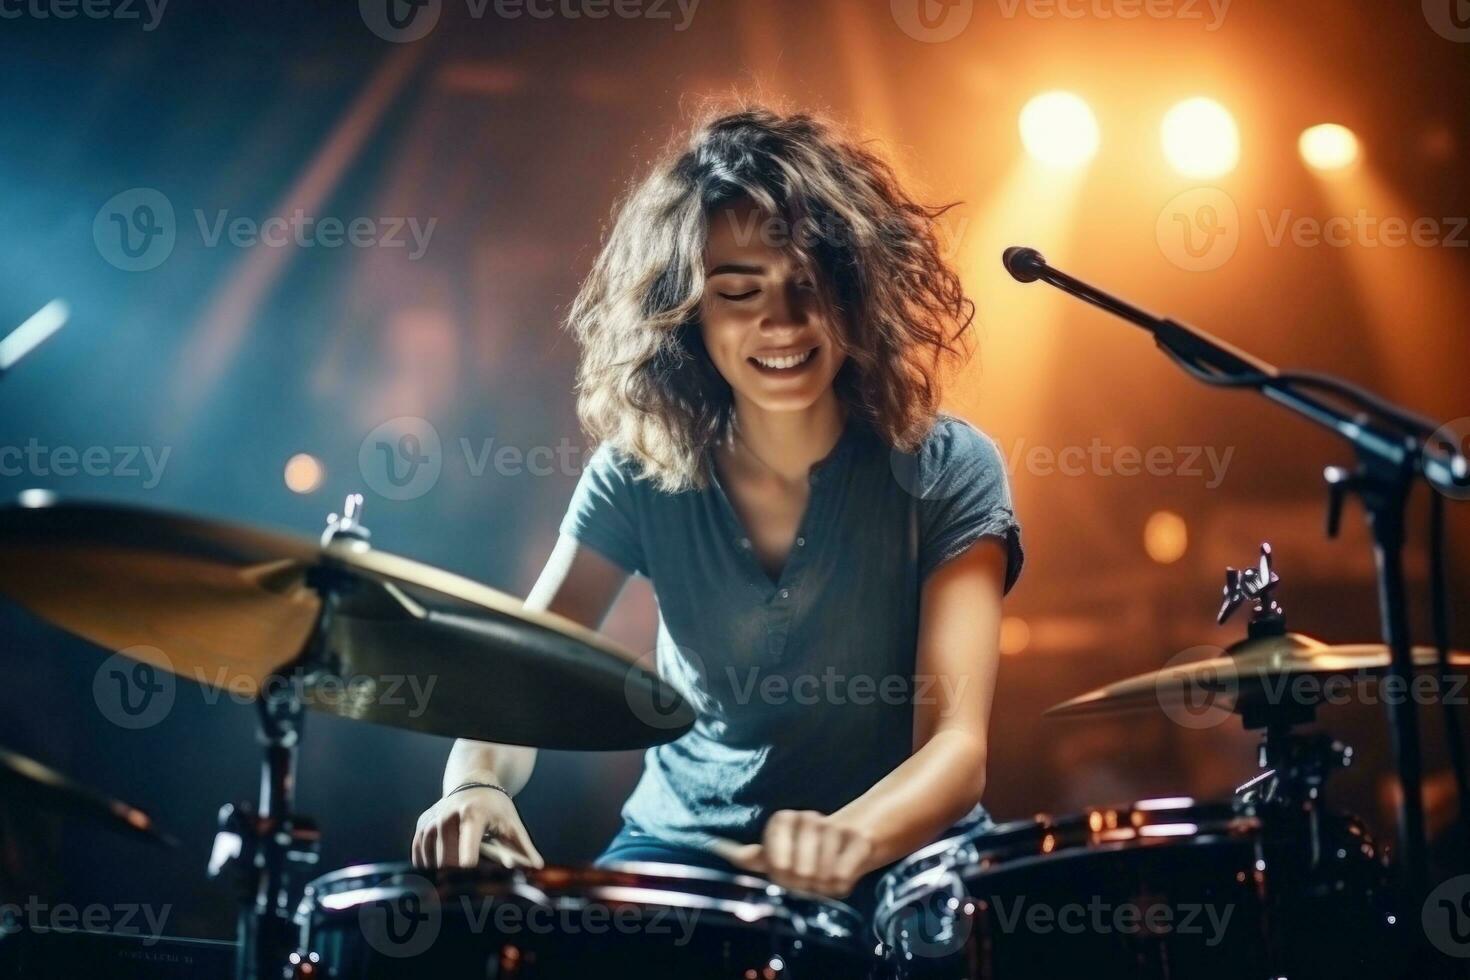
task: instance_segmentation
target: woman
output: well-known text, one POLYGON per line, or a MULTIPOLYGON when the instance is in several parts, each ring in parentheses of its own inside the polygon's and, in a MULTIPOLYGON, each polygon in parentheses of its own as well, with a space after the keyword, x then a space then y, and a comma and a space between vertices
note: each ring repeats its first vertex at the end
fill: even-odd
MULTIPOLYGON (((962 356, 974 309, 940 251, 936 223, 945 210, 913 203, 883 160, 815 118, 754 108, 708 120, 629 194, 567 320, 581 347, 578 416, 599 446, 580 478, 555 549, 526 603, 597 628, 630 573, 650 577, 659 605, 657 668, 696 708, 697 722, 687 735, 647 752, 643 776, 623 809, 625 825, 598 863, 638 860, 745 869, 791 888, 842 898, 863 878, 927 843, 978 807, 984 788, 1002 597, 1018 576, 1023 554, 1003 464, 993 442, 966 422, 938 413, 940 368, 962 356)), ((543 863, 511 801, 531 774, 535 750, 460 740, 449 756, 442 799, 421 816, 412 849, 420 866, 474 865, 488 836, 516 863, 543 863)))

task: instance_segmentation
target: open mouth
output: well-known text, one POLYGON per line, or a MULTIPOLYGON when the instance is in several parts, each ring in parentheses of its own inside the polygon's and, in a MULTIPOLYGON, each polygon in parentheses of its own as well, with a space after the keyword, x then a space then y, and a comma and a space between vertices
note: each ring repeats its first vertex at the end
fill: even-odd
POLYGON ((776 357, 751 357, 747 359, 759 371, 764 374, 775 375, 792 375, 797 374, 814 362, 817 348, 813 347, 803 353, 776 357))

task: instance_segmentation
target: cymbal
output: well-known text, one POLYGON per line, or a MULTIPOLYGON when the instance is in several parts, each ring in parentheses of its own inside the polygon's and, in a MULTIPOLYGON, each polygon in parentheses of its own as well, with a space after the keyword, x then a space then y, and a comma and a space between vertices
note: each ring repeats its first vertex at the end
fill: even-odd
POLYGON ((348 584, 325 625, 331 669, 313 671, 298 678, 303 702, 316 711, 431 734, 562 749, 627 749, 670 741, 693 726, 690 706, 630 651, 567 617, 525 608, 521 600, 457 575, 340 538, 324 545, 305 538, 129 506, 48 502, 40 506, 0 507, 0 592, 62 629, 165 671, 238 696, 255 697, 265 685, 277 685, 311 639, 322 603, 307 575, 329 572, 348 584))
POLYGON ((28 808, 38 809, 49 814, 77 815, 101 823, 109 829, 170 847, 178 847, 177 840, 157 828, 151 818, 141 810, 92 790, 27 757, 0 748, 0 798, 24 802, 28 808))
MULTIPOLYGON (((1329 645, 1305 635, 1291 632, 1280 635, 1243 640, 1229 647, 1225 656, 1172 665, 1099 688, 1051 707, 1044 714, 1048 716, 1091 716, 1152 709, 1197 711, 1203 707, 1237 712, 1264 699, 1301 697, 1300 687, 1294 687, 1294 678, 1307 677, 1326 683, 1329 679, 1385 673, 1390 661, 1390 650, 1382 644, 1329 645)), ((1418 667, 1432 667, 1438 662, 1435 648, 1420 646, 1412 648, 1413 663, 1418 667)), ((1462 669, 1470 666, 1470 653, 1451 651, 1451 665, 1462 669)), ((1331 691, 1331 687, 1317 684, 1317 691, 1331 691)))

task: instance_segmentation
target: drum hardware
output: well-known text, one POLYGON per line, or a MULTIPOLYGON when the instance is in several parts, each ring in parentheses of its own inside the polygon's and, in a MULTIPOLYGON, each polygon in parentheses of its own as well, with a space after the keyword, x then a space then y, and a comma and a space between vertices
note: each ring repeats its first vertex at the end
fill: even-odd
MULTIPOLYGON (((1330 773, 1351 763, 1352 749, 1323 733, 1304 734, 1297 727, 1315 721, 1316 702, 1306 698, 1245 696, 1238 705, 1245 730, 1264 730, 1258 753, 1259 774, 1236 790, 1234 802, 1242 812, 1260 815, 1263 827, 1259 866, 1272 873, 1266 880, 1268 962, 1273 976, 1298 976, 1311 969, 1312 950, 1305 952, 1303 927, 1295 923, 1296 911, 1312 900, 1324 869, 1324 821, 1328 818, 1321 792, 1330 773)), ((1246 602, 1253 604, 1247 635, 1253 640, 1287 635, 1285 612, 1272 594, 1281 580, 1273 570, 1271 544, 1262 542, 1257 566, 1242 572, 1227 567, 1224 599, 1216 621, 1221 626, 1246 602)))
MULTIPOLYGON (((1171 319, 1157 317, 1054 267, 1034 248, 1006 248, 1002 260, 1008 272, 1022 284, 1040 280, 1146 330, 1164 353, 1195 379, 1214 386, 1251 390, 1342 437, 1352 446, 1357 464, 1352 470, 1332 465, 1322 471, 1328 490, 1327 535, 1335 538, 1345 497, 1352 494, 1362 502, 1373 542, 1382 637, 1388 655, 1387 674, 1407 690, 1416 661, 1409 634, 1403 556, 1406 503, 1415 482, 1421 480, 1443 495, 1461 499, 1470 487, 1470 459, 1441 435, 1443 428, 1432 421, 1340 379, 1316 372, 1285 372, 1206 333, 1171 319)), ((1428 873, 1417 708, 1413 698, 1385 698, 1395 772, 1400 785, 1398 831, 1401 899, 1405 907, 1417 907, 1427 891, 1428 873)), ((1460 753, 1453 753, 1462 813, 1470 821, 1470 781, 1460 753)), ((1438 650, 1449 649, 1443 616, 1434 617, 1438 650)), ((1433 607, 1444 608, 1443 578, 1433 577, 1433 607)), ((1436 520, 1436 549, 1442 545, 1443 526, 1436 520)))
MULTIPOLYGON (((1320 936, 1335 916, 1349 917, 1360 931, 1386 949, 1395 935, 1384 892, 1387 866, 1357 823, 1328 810, 1322 794, 1330 774, 1352 763, 1352 749, 1324 734, 1303 732, 1301 726, 1314 721, 1322 694, 1298 688, 1287 692, 1287 683, 1302 677, 1320 680, 1350 671, 1381 673, 1391 665, 1390 651, 1379 645, 1331 646, 1287 630, 1286 615, 1275 595, 1280 583, 1269 543, 1263 543, 1255 567, 1228 570, 1217 623, 1222 624, 1247 603, 1252 608, 1246 638, 1231 645, 1223 657, 1164 668, 1092 691, 1048 709, 1047 715, 1076 716, 1187 706, 1202 691, 1214 707, 1239 715, 1244 728, 1263 732, 1257 755, 1261 772, 1236 789, 1231 802, 1217 807, 1217 841, 1238 833, 1249 849, 1231 852, 1243 890, 1232 901, 1254 908, 1254 940, 1262 949, 1260 961, 1249 966, 1271 976, 1324 976, 1366 969, 1352 957, 1374 955, 1368 943, 1357 951, 1324 949, 1320 936)), ((1192 801, 1160 801, 1133 805, 1127 821, 1141 831, 1162 813, 1178 810, 1177 822, 1155 832, 1202 842, 1204 823, 1192 801)), ((1122 816, 1110 810, 1088 814, 1088 827, 1106 837, 1122 816)), ((1182 861, 1162 879, 1167 887, 1187 891, 1195 873, 1182 861)), ((1004 958, 1014 940, 1000 934, 979 956, 1004 958)), ((1160 963, 1141 974, 1162 977, 1183 975, 1160 963)), ((1416 661, 1427 667, 1435 662, 1433 649, 1416 650, 1416 661)), ((1470 666, 1470 655, 1455 654, 1455 664, 1470 666)), ((1052 823, 1039 820, 1037 834, 1052 823)))
POLYGON ((416 869, 400 864, 363 865, 327 874, 307 884, 296 914, 302 944, 293 958, 300 980, 310 976, 370 976, 384 980, 438 975, 560 980, 575 976, 684 980, 687 976, 718 980, 839 978, 861 980, 875 968, 856 912, 840 902, 792 894, 762 879, 672 865, 627 863, 608 868, 416 869), (547 915, 583 917, 556 930, 544 922, 547 915), (622 925, 606 928, 609 919, 622 925))
MULTIPOLYGON (((317 620, 305 649, 282 677, 286 682, 265 684, 258 699, 259 737, 264 752, 258 807, 244 803, 222 807, 219 831, 209 869, 211 878, 234 877, 241 905, 239 914, 236 980, 279 980, 295 946, 291 915, 292 883, 300 872, 318 863, 321 838, 313 821, 294 813, 297 756, 303 728, 304 708, 301 693, 316 678, 333 673, 335 665, 330 640, 332 620, 343 600, 360 583, 328 567, 309 568, 305 581, 319 596, 317 620)), ((363 497, 355 493, 347 498, 342 515, 331 514, 321 540, 324 550, 341 543, 348 548, 365 546, 370 533, 359 523, 363 497)))
MULTIPOLYGON (((259 802, 224 806, 209 867, 212 876, 234 878, 240 900, 236 976, 242 980, 278 980, 297 946, 290 912, 294 886, 318 860, 320 837, 314 822, 295 813, 296 763, 306 709, 448 736, 568 749, 636 749, 679 737, 693 725, 688 703, 629 651, 578 624, 456 575, 369 548, 360 495, 352 494, 317 543, 233 525, 124 507, 61 503, 53 497, 26 497, 19 507, 0 508, 0 590, 45 619, 94 643, 194 681, 235 690, 246 683, 256 699, 262 760, 259 802), (408 674, 441 680, 432 700, 417 704, 377 697, 379 680, 408 674), (658 705, 656 719, 639 705, 658 705)), ((137 831, 153 830, 142 815, 131 818, 137 831)))

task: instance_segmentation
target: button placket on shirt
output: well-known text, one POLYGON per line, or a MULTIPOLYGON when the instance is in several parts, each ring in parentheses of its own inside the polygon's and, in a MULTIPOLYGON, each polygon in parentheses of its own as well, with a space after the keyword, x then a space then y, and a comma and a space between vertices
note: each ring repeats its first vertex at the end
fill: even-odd
MULTIPOLYGON (((850 452, 851 446, 845 442, 824 465, 810 477, 811 495, 803 521, 774 592, 766 593, 771 587, 770 580, 755 560, 750 539, 743 533, 736 541, 737 547, 747 555, 746 565, 751 575, 748 583, 754 592, 765 597, 763 604, 766 617, 766 654, 773 661, 779 663, 784 659, 792 608, 794 604, 808 540, 806 536, 811 522, 820 519, 823 495, 831 480, 823 475, 838 464, 850 452)), ((722 487, 720 492, 730 525, 743 532, 722 487)))

